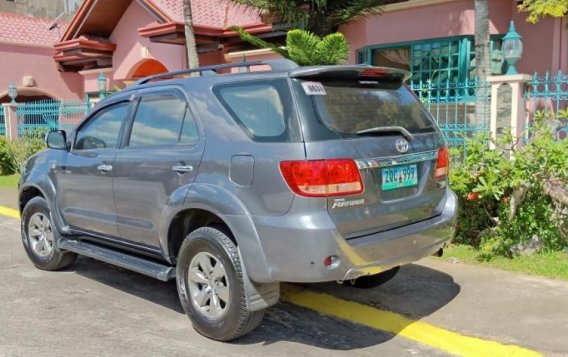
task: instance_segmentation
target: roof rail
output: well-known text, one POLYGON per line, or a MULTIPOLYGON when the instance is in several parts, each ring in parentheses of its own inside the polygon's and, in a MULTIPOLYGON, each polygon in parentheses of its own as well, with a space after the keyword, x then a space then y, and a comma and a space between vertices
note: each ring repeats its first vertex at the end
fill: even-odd
POLYGON ((166 78, 187 74, 195 73, 211 75, 213 71, 216 75, 217 70, 232 68, 239 68, 246 67, 250 69, 251 66, 258 66, 267 65, 271 67, 272 71, 286 71, 295 69, 299 67, 295 62, 287 59, 277 59, 273 60, 255 61, 249 62, 245 61, 236 63, 232 63, 200 67, 192 69, 181 70, 153 75, 143 78, 136 82, 133 86, 141 85, 157 79, 166 78))

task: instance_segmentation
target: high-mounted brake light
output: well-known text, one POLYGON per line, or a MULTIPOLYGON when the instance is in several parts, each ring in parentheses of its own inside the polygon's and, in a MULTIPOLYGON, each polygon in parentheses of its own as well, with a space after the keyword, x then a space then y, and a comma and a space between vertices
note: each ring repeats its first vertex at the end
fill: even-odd
POLYGON ((314 197, 323 197, 338 196, 358 194, 363 192, 363 185, 359 171, 355 163, 352 159, 330 159, 328 160, 294 161, 284 161, 280 163, 280 168, 284 178, 292 191, 301 196, 314 197))
POLYGON ((449 166, 450 162, 449 153, 447 147, 443 147, 438 150, 438 154, 434 174, 434 179, 439 180, 444 179, 448 176, 449 170, 449 166))
POLYGON ((359 76, 364 77, 381 77, 386 75, 390 73, 389 72, 387 69, 378 69, 374 68, 376 69, 366 69, 361 72, 360 72, 359 76))

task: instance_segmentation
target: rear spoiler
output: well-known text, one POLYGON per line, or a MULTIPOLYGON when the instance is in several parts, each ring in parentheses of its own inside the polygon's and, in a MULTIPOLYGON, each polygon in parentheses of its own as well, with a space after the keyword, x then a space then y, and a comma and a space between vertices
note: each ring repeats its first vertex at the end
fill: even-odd
POLYGON ((368 65, 337 65, 333 66, 324 66, 300 67, 289 72, 289 76, 293 78, 359 78, 370 79, 379 77, 383 78, 386 77, 390 79, 400 80, 402 82, 410 78, 410 72, 400 69, 384 67, 376 67, 368 65))

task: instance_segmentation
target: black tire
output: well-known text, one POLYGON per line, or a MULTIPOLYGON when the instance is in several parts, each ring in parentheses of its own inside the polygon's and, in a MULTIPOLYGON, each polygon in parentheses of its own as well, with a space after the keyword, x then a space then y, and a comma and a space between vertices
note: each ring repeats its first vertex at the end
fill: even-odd
POLYGON ((358 288, 367 289, 374 288, 384 284, 392 279, 397 274, 401 267, 397 266, 381 273, 373 275, 363 276, 355 279, 344 281, 344 284, 358 288))
MULTIPOLYGON (((203 227, 192 232, 185 240, 181 246, 177 261, 176 279, 179 298, 184 310, 192 322, 196 331, 209 338, 219 341, 230 341, 249 333, 259 325, 264 315, 264 311, 247 311, 242 266, 236 246, 228 236, 220 230, 212 227, 203 227), (224 313, 218 317, 207 316, 208 312, 202 312, 192 297, 190 290, 189 271, 192 261, 201 252, 215 259, 208 261, 216 263, 220 261, 226 274, 221 284, 228 289, 230 297, 224 306, 224 313)), ((211 300, 206 300, 209 304, 213 304, 211 300)), ((197 286, 200 284, 194 284, 193 289, 197 286)), ((207 277, 211 278, 212 274, 207 277)))
POLYGON ((54 271, 63 269, 73 264, 77 257, 77 254, 60 250, 57 243, 60 237, 59 233, 52 223, 49 207, 44 198, 40 197, 35 197, 27 203, 23 211, 21 219, 21 234, 23 245, 28 256, 34 265, 38 268, 43 270, 54 271), (50 232, 49 239, 44 239, 45 254, 39 254, 34 245, 36 241, 33 234, 30 235, 29 229, 31 219, 38 219, 42 216, 45 220, 43 224, 45 228, 44 232, 50 232))

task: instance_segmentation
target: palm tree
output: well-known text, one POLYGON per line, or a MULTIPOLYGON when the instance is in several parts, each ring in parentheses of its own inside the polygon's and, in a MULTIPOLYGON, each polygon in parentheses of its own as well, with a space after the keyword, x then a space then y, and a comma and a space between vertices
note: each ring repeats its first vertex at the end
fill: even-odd
POLYGON ((282 48, 276 45, 267 42, 246 32, 245 30, 234 25, 231 29, 237 32, 242 39, 257 47, 268 49, 303 66, 322 65, 332 65, 341 64, 347 62, 349 53, 349 46, 344 35, 340 33, 334 33, 326 35, 322 38, 308 31, 297 29, 291 30, 287 32, 286 41, 286 48, 282 48))
MULTIPOLYGON (((491 74, 490 47, 489 10, 488 0, 475 0, 475 74, 478 82, 485 82, 491 74)), ((476 103, 475 112, 476 124, 486 123, 489 118, 489 105, 487 89, 478 85, 476 96, 476 103)))
POLYGON ((199 60, 197 51, 195 38, 193 30, 192 21, 192 13, 190 0, 183 0, 184 21, 185 25, 185 33, 186 45, 188 64, 188 68, 191 69, 199 67, 199 60))
POLYGON ((232 0, 233 2, 246 5, 258 9, 263 10, 263 15, 268 22, 275 23, 289 23, 291 27, 302 28, 322 37, 332 33, 336 32, 339 26, 353 21, 357 18, 367 16, 377 15, 382 13, 381 5, 385 4, 385 0, 232 0))

